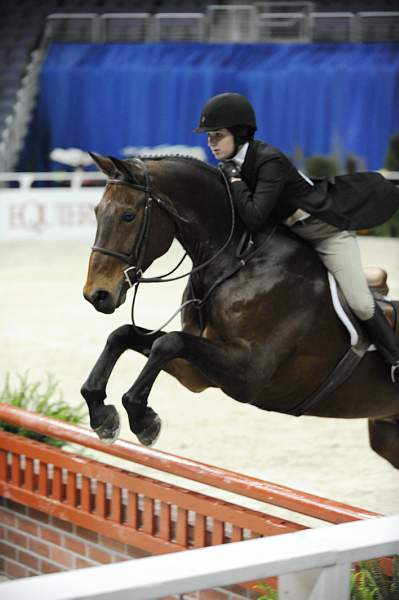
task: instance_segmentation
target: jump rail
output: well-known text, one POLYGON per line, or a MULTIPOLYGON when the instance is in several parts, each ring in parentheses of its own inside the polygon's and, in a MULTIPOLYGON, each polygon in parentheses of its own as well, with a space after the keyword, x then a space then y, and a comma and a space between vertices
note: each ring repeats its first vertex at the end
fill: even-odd
MULTIPOLYGON (((0 420, 56 438, 80 445, 170 474, 207 485, 331 523, 335 524, 381 516, 377 513, 330 500, 280 485, 202 463, 157 450, 120 440, 109 446, 104 446, 98 439, 95 433, 83 428, 0 403, 0 420)), ((31 458, 26 462, 25 481, 21 483, 21 462, 18 456, 28 454, 24 444, 28 444, 28 440, 23 437, 24 443, 12 440, 18 437, 2 432, 0 440, 1 457, 0 470, 0 493, 4 493, 5 489, 21 490, 18 494, 23 495, 23 487, 33 478, 31 463, 42 445, 32 442, 31 458), (15 453, 11 461, 11 467, 7 467, 6 460, 7 452, 15 453), (9 474, 12 480, 5 480, 9 474), (7 468, 12 470, 7 475, 7 468)), ((76 503, 76 489, 72 485, 79 471, 78 467, 87 459, 76 457, 73 469, 69 477, 71 487, 69 500, 70 504, 76 503)), ((271 521, 275 533, 282 533, 285 525, 298 529, 303 527, 256 512, 271 521)), ((39 487, 45 494, 49 475, 42 465, 39 475, 39 487)), ((53 449, 49 463, 54 465, 55 454, 60 453, 60 469, 66 468, 63 462, 69 454, 53 449)), ((83 475, 81 497, 88 498, 85 491, 85 475, 83 475)), ((104 497, 105 483, 104 488, 100 485, 97 497, 104 497)), ((96 468, 112 468, 93 461, 87 461, 97 465, 96 468)), ((54 474, 56 486, 60 475, 55 468, 54 474)), ((195 494, 184 489, 183 497, 195 494)), ((222 539, 222 531, 220 527, 216 538, 222 539)), ((128 474, 120 470, 115 470, 126 478, 128 474)), ((138 481, 150 479, 135 475, 138 481)), ((257 535, 269 535, 265 532, 257 531, 257 535)), ((147 522, 147 529, 151 530, 152 525, 147 522)), ((169 485, 157 482, 160 487, 169 485)), ((42 452, 42 461, 46 460, 42 452)))

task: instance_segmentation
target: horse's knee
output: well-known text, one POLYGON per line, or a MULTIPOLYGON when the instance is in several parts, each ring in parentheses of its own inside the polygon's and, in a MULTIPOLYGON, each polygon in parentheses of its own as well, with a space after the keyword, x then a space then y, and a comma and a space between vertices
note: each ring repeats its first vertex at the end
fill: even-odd
POLYGON ((131 336, 133 330, 131 325, 126 324, 119 327, 115 330, 110 333, 107 339, 106 343, 108 350, 117 349, 127 346, 129 340, 131 336))
POLYGON ((184 347, 184 343, 180 332, 171 332, 158 339, 154 341, 151 351, 151 358, 160 358, 169 359, 179 357, 184 347))

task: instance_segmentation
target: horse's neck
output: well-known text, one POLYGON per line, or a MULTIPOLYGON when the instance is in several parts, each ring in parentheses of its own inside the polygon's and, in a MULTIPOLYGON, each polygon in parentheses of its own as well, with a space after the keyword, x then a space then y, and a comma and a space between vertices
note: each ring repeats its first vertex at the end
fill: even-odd
POLYGON ((227 240, 231 229, 231 222, 232 216, 225 190, 214 172, 206 171, 203 167, 189 163, 182 166, 177 163, 172 169, 165 171, 160 177, 160 189, 166 191, 180 215, 186 219, 188 223, 176 222, 176 236, 195 264, 205 261, 215 254, 227 240))

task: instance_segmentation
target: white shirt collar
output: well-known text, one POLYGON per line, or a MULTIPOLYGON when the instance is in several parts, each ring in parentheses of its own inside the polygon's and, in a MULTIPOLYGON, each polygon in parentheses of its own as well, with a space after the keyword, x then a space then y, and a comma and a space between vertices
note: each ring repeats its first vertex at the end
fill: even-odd
POLYGON ((239 151, 233 158, 234 163, 241 168, 246 156, 249 145, 247 141, 241 148, 239 151))

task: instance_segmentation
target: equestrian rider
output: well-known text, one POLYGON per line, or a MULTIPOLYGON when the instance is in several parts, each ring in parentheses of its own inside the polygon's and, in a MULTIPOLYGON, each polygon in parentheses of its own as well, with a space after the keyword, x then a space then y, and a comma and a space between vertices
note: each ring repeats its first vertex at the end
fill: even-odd
POLYGON ((370 292, 363 270, 355 230, 375 226, 387 220, 399 207, 399 190, 377 173, 365 173, 336 177, 334 183, 326 179, 314 183, 298 170, 280 150, 263 141, 253 139, 257 127, 255 114, 251 104, 246 97, 236 93, 223 93, 211 98, 204 106, 196 133, 207 133, 209 146, 220 167, 230 182, 235 208, 248 231, 261 231, 270 216, 281 221, 297 235, 311 243, 326 267, 334 276, 355 315, 361 320, 371 340, 391 368, 391 379, 399 388, 399 341, 370 292))

